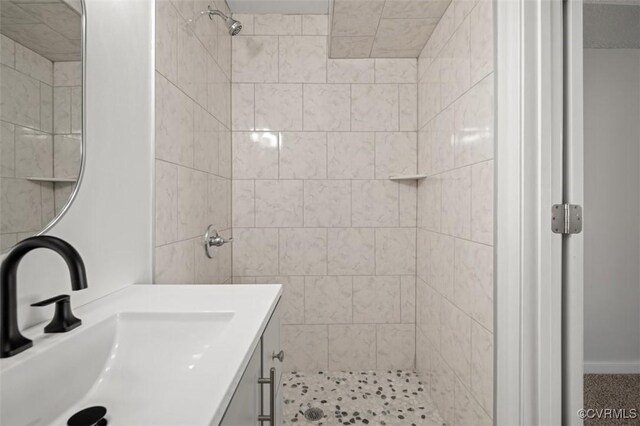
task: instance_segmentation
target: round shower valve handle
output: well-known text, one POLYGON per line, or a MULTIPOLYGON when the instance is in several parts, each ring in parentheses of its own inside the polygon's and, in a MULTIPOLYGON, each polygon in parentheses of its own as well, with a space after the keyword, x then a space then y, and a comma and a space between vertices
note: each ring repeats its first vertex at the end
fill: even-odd
POLYGON ((204 244, 205 252, 208 258, 213 258, 213 255, 210 250, 211 247, 220 247, 227 243, 231 242, 233 240, 232 236, 226 239, 219 235, 217 230, 212 226, 214 225, 209 225, 204 236, 204 244))

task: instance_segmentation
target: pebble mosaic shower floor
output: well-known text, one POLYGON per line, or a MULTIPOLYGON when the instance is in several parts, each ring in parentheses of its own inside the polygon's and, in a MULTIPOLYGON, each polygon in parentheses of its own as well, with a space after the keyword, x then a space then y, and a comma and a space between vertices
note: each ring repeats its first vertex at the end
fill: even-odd
POLYGON ((291 373, 283 375, 284 406, 284 424, 307 425, 356 425, 360 424, 379 425, 411 425, 440 426, 444 423, 429 396, 426 384, 416 372, 398 371, 339 372, 333 373, 291 373), (317 420, 308 420, 305 416, 306 411, 317 407, 322 410, 323 416, 317 420))

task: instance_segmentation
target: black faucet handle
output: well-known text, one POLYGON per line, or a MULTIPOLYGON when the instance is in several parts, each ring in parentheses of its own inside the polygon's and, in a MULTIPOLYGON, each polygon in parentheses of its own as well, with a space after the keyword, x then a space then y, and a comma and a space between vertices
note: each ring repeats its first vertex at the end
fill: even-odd
POLYGON ((81 325, 81 320, 72 314, 69 295, 59 295, 30 305, 33 307, 41 307, 50 305, 55 303, 55 309, 54 316, 50 323, 44 328, 45 333, 60 333, 72 330, 81 325))
POLYGON ((59 295, 42 301, 31 304, 30 306, 35 307, 40 307, 47 306, 53 303, 64 301, 70 301, 70 296, 68 295, 59 295))

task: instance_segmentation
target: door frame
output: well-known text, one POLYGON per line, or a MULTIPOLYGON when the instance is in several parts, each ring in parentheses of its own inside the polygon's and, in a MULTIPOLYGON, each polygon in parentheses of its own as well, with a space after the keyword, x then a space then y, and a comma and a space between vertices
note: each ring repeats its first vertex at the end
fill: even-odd
MULTIPOLYGON (((565 202, 563 183, 563 136, 564 60, 563 56, 564 24, 563 2, 551 0, 496 0, 495 5, 496 51, 496 74, 495 239, 495 375, 494 422, 500 425, 540 424, 549 425, 563 425, 563 374, 563 297, 563 242, 566 238, 551 232, 551 205, 565 202)), ((576 136, 577 121, 573 119, 571 136, 576 136)))

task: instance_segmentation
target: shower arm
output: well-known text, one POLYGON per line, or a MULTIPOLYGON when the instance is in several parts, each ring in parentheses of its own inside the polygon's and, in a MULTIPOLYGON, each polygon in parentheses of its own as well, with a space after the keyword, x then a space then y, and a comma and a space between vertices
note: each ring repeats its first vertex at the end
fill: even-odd
POLYGON ((227 16, 223 13, 221 11, 212 9, 210 5, 206 7, 209 9, 206 11, 202 11, 201 14, 207 14, 210 20, 213 20, 212 15, 216 15, 221 17, 226 21, 229 17, 227 16))

